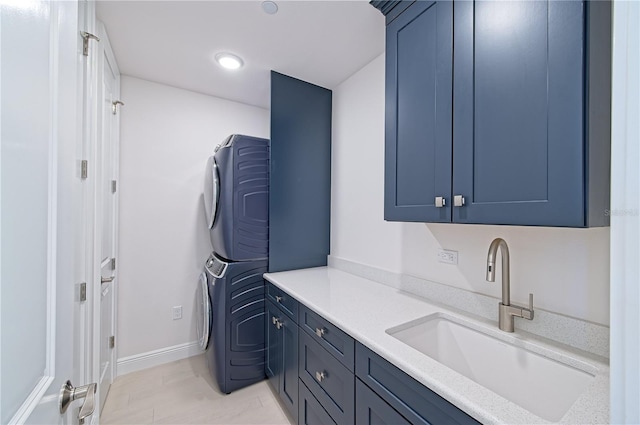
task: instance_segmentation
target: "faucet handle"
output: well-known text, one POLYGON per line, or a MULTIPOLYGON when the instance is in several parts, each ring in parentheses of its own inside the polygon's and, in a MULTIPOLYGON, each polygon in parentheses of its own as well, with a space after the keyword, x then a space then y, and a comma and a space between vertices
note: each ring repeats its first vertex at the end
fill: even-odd
POLYGON ((531 292, 529 295, 529 308, 527 309, 522 309, 522 317, 529 320, 533 320, 534 315, 533 300, 533 295, 531 292))

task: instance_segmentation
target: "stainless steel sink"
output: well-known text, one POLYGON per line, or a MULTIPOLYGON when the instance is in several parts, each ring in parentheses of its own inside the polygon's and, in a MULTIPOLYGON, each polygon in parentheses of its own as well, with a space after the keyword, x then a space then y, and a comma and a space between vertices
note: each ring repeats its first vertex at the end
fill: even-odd
POLYGON ((571 361, 563 354, 546 350, 537 353, 510 343, 491 335, 489 331, 464 320, 441 313, 437 313, 387 330, 390 335, 459 373, 546 420, 557 421, 562 418, 576 400, 595 379, 595 369, 586 363, 566 364, 571 361))

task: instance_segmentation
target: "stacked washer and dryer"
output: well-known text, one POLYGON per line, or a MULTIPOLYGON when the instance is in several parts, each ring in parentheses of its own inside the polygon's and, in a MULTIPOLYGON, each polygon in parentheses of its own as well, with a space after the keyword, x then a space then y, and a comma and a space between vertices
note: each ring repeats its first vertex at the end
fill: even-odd
POLYGON ((269 222, 268 217, 269 183, 269 140, 241 135, 231 135, 215 149, 213 156, 207 160, 204 195, 205 210, 213 251, 206 262, 198 287, 197 312, 197 327, 200 346, 206 353, 208 366, 212 376, 223 393, 228 393, 264 379, 264 283, 262 275, 267 271, 268 262, 269 222))

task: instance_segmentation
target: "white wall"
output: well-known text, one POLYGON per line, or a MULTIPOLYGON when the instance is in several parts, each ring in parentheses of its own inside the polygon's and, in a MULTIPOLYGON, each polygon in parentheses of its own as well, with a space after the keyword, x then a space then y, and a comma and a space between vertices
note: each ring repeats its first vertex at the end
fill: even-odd
POLYGON ((494 284, 485 281, 487 248, 494 237, 502 237, 509 243, 511 258, 512 301, 526 304, 529 291, 534 293, 535 307, 607 325, 609 321, 609 228, 581 229, 448 224, 388 223, 383 220, 384 118, 384 54, 374 60, 335 89, 333 95, 333 155, 331 255, 388 270, 411 275, 499 298, 501 291, 499 274, 494 284), (459 251, 459 264, 455 266, 437 263, 436 254, 439 247, 459 251))
POLYGON ((384 67, 384 55, 381 55, 350 78, 333 91, 332 144, 332 195, 331 218, 331 255, 386 270, 399 272, 401 268, 401 236, 402 224, 383 221, 383 206, 384 118, 384 85, 380 80, 384 67))
POLYGON ((202 195, 206 162, 217 144, 230 134, 239 133, 269 138, 269 110, 233 102, 122 75, 121 96, 126 105, 121 109, 120 192, 120 214, 118 274, 119 279, 118 358, 196 341, 194 308, 196 286, 205 261, 212 250, 204 217, 202 195), (174 321, 171 312, 172 306, 183 305, 183 319, 174 321))

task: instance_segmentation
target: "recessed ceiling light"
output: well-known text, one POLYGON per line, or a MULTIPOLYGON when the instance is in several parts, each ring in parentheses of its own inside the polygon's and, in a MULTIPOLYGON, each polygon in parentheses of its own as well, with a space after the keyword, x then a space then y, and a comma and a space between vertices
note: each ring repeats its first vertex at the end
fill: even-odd
POLYGON ((215 56, 216 61, 224 68, 232 70, 236 70, 243 66, 243 60, 239 56, 229 53, 220 53, 215 56))
POLYGON ((277 4, 273 1, 263 1, 262 3, 262 7, 265 13, 272 15, 277 13, 278 9, 278 8, 277 4))

